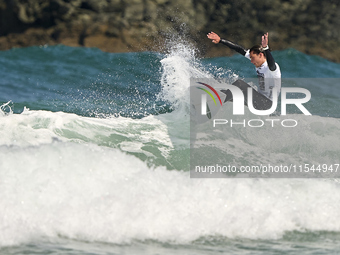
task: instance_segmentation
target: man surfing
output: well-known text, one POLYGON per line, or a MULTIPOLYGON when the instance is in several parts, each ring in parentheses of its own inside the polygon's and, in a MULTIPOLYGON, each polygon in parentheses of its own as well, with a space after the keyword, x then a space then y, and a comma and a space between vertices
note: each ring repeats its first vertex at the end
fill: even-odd
POLYGON ((263 95, 271 101, 273 100, 273 97, 278 97, 280 93, 281 85, 281 74, 279 65, 275 61, 269 49, 268 42, 268 32, 262 36, 262 41, 261 45, 256 45, 248 50, 244 49, 243 47, 225 39, 220 38, 215 32, 211 32, 206 36, 213 41, 212 42, 216 44, 221 43, 225 45, 246 57, 246 58, 250 59, 251 63, 255 65, 256 70, 259 81, 258 92, 263 95), (273 96, 273 88, 276 88, 276 92, 273 96))

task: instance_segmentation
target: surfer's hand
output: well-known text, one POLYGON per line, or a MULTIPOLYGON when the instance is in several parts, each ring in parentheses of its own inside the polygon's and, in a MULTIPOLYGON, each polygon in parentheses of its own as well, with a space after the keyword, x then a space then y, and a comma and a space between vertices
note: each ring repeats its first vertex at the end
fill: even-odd
POLYGON ((261 43, 263 48, 267 47, 268 43, 268 32, 262 36, 262 43, 261 43))
POLYGON ((207 37, 212 40, 213 43, 217 44, 219 43, 221 39, 216 33, 212 32, 211 32, 207 34, 207 37))

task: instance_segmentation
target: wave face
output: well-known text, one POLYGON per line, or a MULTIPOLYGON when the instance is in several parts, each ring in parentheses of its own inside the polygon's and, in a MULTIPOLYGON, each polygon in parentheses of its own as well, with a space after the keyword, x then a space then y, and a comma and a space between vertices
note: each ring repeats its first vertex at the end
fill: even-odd
MULTIPOLYGON (((0 251, 7 254, 52 252, 59 253, 67 249, 85 254, 124 253, 146 254, 151 250, 160 253, 212 254, 231 251, 235 254, 241 254, 250 249, 259 253, 279 251, 289 254, 293 246, 303 245, 299 252, 338 252, 340 248, 336 245, 340 232, 340 204, 340 185, 337 179, 189 179, 190 144, 189 95, 190 78, 214 78, 230 83, 239 78, 255 76, 254 67, 240 56, 205 59, 198 58, 196 50, 182 43, 172 43, 167 54, 149 52, 112 54, 93 48, 75 48, 62 46, 26 48, 0 52, 1 71, 0 118, 0 251)), ((225 129, 222 136, 210 137, 213 155, 224 157, 236 164, 254 164, 265 160, 279 164, 287 161, 313 163, 339 163, 340 148, 339 117, 339 87, 332 82, 324 84, 316 82, 303 85, 311 91, 312 99, 308 107, 313 114, 308 121, 302 114, 292 110, 289 114, 300 121, 299 127, 292 133, 267 128, 257 131, 250 129, 225 129), (217 148, 213 142, 221 139, 225 140, 228 148, 217 148)), ((333 81, 340 77, 340 65, 315 56, 309 56, 292 49, 272 53, 280 65, 284 78, 328 78, 333 81)))

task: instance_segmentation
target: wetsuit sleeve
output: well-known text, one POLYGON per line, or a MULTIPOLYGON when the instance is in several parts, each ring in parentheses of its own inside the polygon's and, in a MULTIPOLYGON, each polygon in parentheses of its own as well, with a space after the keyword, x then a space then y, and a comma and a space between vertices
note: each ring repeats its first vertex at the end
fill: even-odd
POLYGON ((221 39, 220 42, 221 43, 227 46, 233 50, 234 50, 239 53, 243 55, 244 57, 246 53, 246 51, 243 47, 232 42, 225 39, 221 39))
POLYGON ((269 49, 265 50, 265 53, 269 69, 272 71, 275 71, 276 70, 276 66, 275 61, 269 49))

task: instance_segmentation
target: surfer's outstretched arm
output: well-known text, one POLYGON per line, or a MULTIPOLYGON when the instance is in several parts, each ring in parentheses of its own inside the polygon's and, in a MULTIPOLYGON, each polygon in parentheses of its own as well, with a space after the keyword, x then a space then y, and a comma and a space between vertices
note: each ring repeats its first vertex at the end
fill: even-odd
POLYGON ((234 50, 239 53, 243 55, 243 57, 246 53, 246 50, 241 46, 225 39, 221 39, 216 33, 212 32, 211 32, 209 33, 208 33, 207 37, 213 41, 211 42, 218 44, 216 43, 221 43, 227 46, 233 50, 234 50))
POLYGON ((271 71, 275 71, 276 69, 276 63, 269 49, 265 50, 265 53, 267 61, 269 68, 271 71))
POLYGON ((263 49, 265 53, 266 58, 269 68, 271 71, 275 71, 276 70, 276 66, 275 61, 269 49, 268 44, 268 32, 262 36, 262 40, 261 44, 263 49))

